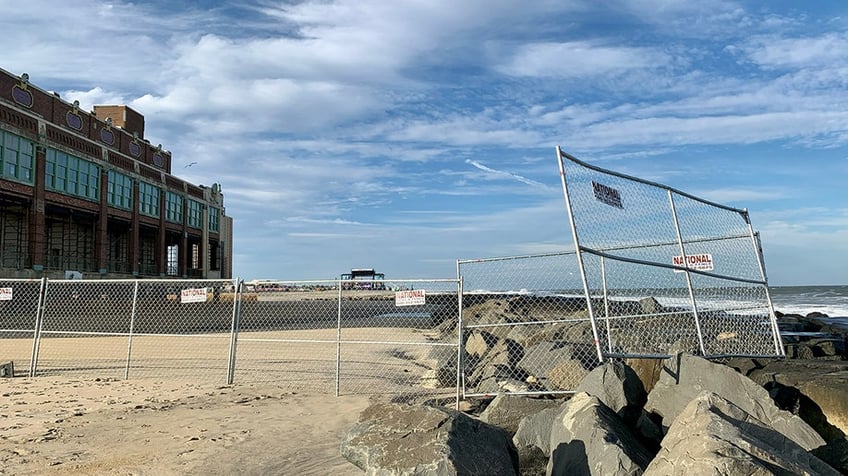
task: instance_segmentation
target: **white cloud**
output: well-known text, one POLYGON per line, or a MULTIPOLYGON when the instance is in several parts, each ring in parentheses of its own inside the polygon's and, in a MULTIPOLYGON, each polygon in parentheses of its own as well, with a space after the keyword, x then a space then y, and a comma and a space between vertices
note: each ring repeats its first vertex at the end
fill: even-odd
MULTIPOLYGON (((472 0, 463 2, 353 0, 217 3, 212 8, 186 7, 184 2, 124 3, 36 1, 25 8, 3 8, 4 70, 30 73, 34 84, 59 91, 66 101, 80 100, 85 110, 98 103, 126 103, 146 116, 146 137, 174 152, 175 173, 195 183, 222 183, 229 215, 236 219, 237 265, 255 274, 310 272, 336 274, 350 266, 392 267, 399 263, 421 263, 423 273, 441 269, 457 257, 556 251, 570 242, 552 150, 556 143, 593 161, 616 161, 615 169, 654 179, 674 177, 715 201, 751 202, 779 209, 790 194, 793 208, 810 206, 804 191, 756 181, 760 176, 723 183, 730 172, 707 159, 706 149, 762 165, 770 155, 815 156, 826 148, 845 148, 848 138, 848 37, 835 22, 806 5, 789 11, 773 5, 751 8, 733 1, 625 0, 615 2, 472 0), (686 172, 694 168, 711 172, 700 182, 686 182, 686 172)), ((828 236, 843 220, 829 203, 818 217, 774 216, 766 220, 772 251, 812 238, 825 240, 827 251, 841 249, 828 236)), ((759 167, 776 177, 785 164, 759 167)))
POLYGON ((730 188, 718 188, 691 192, 694 194, 711 201, 719 203, 746 203, 756 201, 767 201, 781 199, 786 197, 786 191, 782 190, 763 190, 730 188))
POLYGON ((733 51, 740 51, 752 62, 763 67, 790 68, 815 66, 831 68, 848 64, 848 34, 842 33, 827 33, 819 36, 791 38, 783 38, 771 35, 755 37, 737 48, 729 48, 733 51))
POLYGON ((575 77, 596 76, 608 74, 621 74, 630 70, 660 68, 670 63, 671 59, 667 54, 655 48, 639 47, 606 46, 585 41, 573 41, 557 43, 534 43, 520 46, 508 62, 498 67, 498 70, 506 74, 518 76, 553 77, 575 77))
POLYGON ((527 178, 515 173, 494 169, 474 160, 468 159, 467 158, 466 163, 471 165, 476 168, 485 172, 499 176, 505 176, 516 180, 522 183, 536 187, 547 189, 548 187, 544 184, 527 178))
POLYGON ((818 137, 848 128, 848 112, 834 111, 798 111, 725 116, 680 118, 676 117, 657 117, 641 119, 624 118, 619 120, 611 120, 584 127, 578 132, 573 130, 570 144, 579 147, 590 147, 595 144, 603 144, 607 147, 626 145, 649 145, 724 144, 730 143, 747 144, 776 140, 798 140, 818 137))

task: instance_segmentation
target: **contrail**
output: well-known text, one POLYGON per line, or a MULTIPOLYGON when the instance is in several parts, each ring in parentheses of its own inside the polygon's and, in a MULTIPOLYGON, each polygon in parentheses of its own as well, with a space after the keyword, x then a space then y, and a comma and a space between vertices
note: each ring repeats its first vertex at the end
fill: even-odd
POLYGON ((520 175, 509 172, 493 169, 482 164, 476 161, 467 158, 465 162, 483 171, 506 176, 513 178, 519 181, 528 185, 544 188, 548 188, 546 185, 527 178, 520 175))

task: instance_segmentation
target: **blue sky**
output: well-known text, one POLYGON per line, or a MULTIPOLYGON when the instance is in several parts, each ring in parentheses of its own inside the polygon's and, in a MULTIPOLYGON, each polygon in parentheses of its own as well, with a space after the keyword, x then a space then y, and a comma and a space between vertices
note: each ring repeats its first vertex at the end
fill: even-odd
POLYGON ((221 183, 227 212, 235 220, 234 273, 244 278, 331 279, 353 267, 375 267, 389 278, 454 277, 456 259, 531 254, 572 248, 556 161, 555 145, 589 163, 666 184, 708 199, 749 210, 755 229, 760 230, 771 284, 848 284, 848 7, 842 2, 740 2, 711 0, 419 1, 335 0, 288 2, 242 0, 238 2, 189 1, 111 2, 33 0, 28 2, 0 0, 0 26, 4 36, 0 67, 14 73, 28 72, 32 83, 88 108, 96 104, 128 104, 146 117, 146 138, 173 152, 173 173, 196 184, 221 183))

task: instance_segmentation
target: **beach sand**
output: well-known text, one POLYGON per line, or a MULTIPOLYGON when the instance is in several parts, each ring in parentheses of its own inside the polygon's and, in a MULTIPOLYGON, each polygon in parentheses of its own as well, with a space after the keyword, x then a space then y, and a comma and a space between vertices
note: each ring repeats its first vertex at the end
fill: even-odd
POLYGON ((111 380, 57 377, 5 379, 0 383, 0 474, 180 475, 185 474, 361 474, 360 470, 342 458, 339 449, 340 442, 372 397, 361 395, 340 396, 292 393, 271 385, 242 385, 226 386, 171 380, 111 380))
MULTIPOLYGON (((53 338, 42 343, 43 376, 0 379, 0 475, 38 474, 57 475, 132 475, 327 474, 342 475, 363 473, 339 454, 341 440, 370 402, 401 398, 404 391, 429 391, 420 386, 420 378, 427 369, 421 362, 431 347, 404 343, 424 343, 429 332, 396 328, 346 330, 348 338, 385 337, 393 345, 349 345, 348 364, 342 363, 342 388, 337 398, 333 384, 336 344, 306 344, 308 353, 296 342, 300 339, 335 338, 335 330, 282 331, 242 335, 239 345, 243 360, 238 362, 234 385, 225 385, 226 338, 212 337, 222 344, 210 346, 208 337, 185 337, 165 341, 146 350, 139 343, 133 345, 133 362, 146 370, 133 368, 128 379, 123 379, 123 361, 127 346, 125 337, 53 338), (109 361, 92 360, 111 348, 115 350, 109 361), (215 365, 203 365, 207 358, 214 358, 215 365), (252 371, 239 373, 239 368, 252 367, 252 371), (311 346, 320 345, 320 354, 311 346)), ((5 339, 4 349, 23 354, 32 344, 26 339, 5 339)), ((25 373, 25 362, 16 363, 17 374, 25 373)), ((451 396, 454 388, 435 391, 451 396)))

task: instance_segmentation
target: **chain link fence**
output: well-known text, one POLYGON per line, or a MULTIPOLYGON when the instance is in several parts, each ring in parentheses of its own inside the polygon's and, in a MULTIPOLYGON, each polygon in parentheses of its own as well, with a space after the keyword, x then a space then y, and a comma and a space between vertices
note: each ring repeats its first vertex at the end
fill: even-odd
POLYGON ((485 396, 502 393, 542 394, 573 393, 585 375, 608 358, 663 358, 681 350, 713 358, 733 356, 776 357, 784 355, 769 295, 761 248, 746 211, 716 204, 664 186, 594 167, 567 155, 557 148, 561 177, 576 251, 457 261, 457 272, 462 281, 460 379, 464 397, 485 396))
POLYGON ((308 281, 280 281, 262 283, 262 291, 246 291, 242 297, 235 368, 237 376, 254 381, 270 381, 293 390, 343 394, 368 394, 376 392, 401 398, 412 393, 417 396, 430 395, 434 397, 456 397, 457 337, 444 328, 455 328, 457 320, 457 279, 442 280, 308 281))
POLYGON ((4 367, 4 376, 28 372, 32 354, 39 308, 43 291, 43 280, 1 279, 0 284, 0 364, 12 364, 8 367, 4 367))
POLYGON ((661 185, 590 166, 558 150, 561 176, 578 259, 577 270, 584 275, 585 294, 593 304, 590 309, 597 326, 599 352, 608 357, 662 357, 679 350, 711 357, 737 356, 766 357, 781 356, 783 351, 769 295, 758 235, 753 231, 747 211, 716 204, 661 185))
POLYGON ((110 378, 172 377, 247 382, 270 382, 293 390, 341 394, 387 394, 399 399, 485 396, 506 392, 522 394, 572 393, 587 373, 608 358, 660 358, 682 350, 710 357, 738 356, 771 357, 784 355, 769 295, 760 245, 746 211, 715 204, 667 187, 594 167, 557 150, 575 252, 457 261, 457 279, 391 280, 262 281, 251 284, 220 280, 0 280, 0 364, 12 360, 19 375, 77 374, 110 378))
POLYGON ((38 321, 31 375, 94 375, 105 378, 132 378, 169 377, 203 380, 224 379, 227 374, 234 305, 233 282, 221 280, 48 280, 45 286, 44 300, 38 321))
POLYGON ((583 291, 575 252, 458 261, 458 272, 463 282, 461 322, 463 328, 461 378, 464 396, 485 396, 508 392, 515 394, 551 394, 572 392, 587 373, 600 364, 600 356, 594 343, 596 334, 583 291))
POLYGON ((270 382, 292 390, 344 394, 389 394, 400 400, 420 397, 457 398, 457 336, 444 329, 456 330, 458 291, 457 279, 431 280, 374 281, 365 286, 359 281, 264 281, 261 289, 228 280, 41 280, 0 281, 0 363, 14 361, 16 375, 78 375, 103 378, 174 378, 228 382, 270 382))

